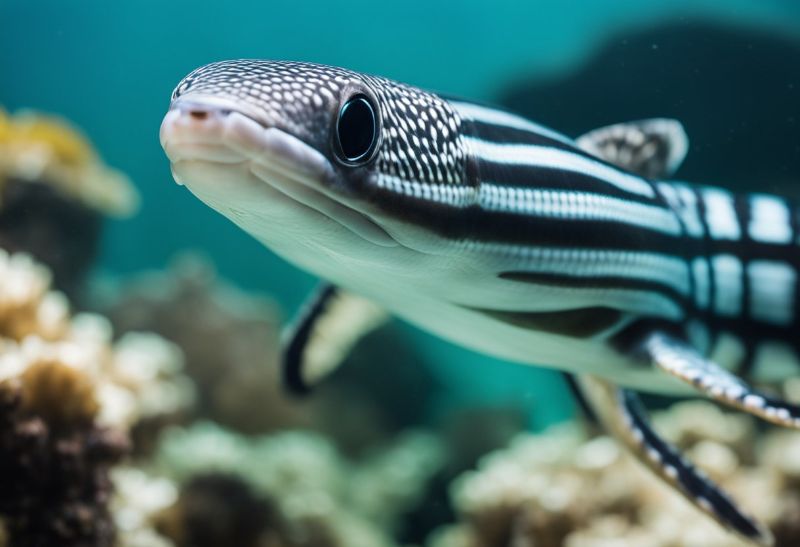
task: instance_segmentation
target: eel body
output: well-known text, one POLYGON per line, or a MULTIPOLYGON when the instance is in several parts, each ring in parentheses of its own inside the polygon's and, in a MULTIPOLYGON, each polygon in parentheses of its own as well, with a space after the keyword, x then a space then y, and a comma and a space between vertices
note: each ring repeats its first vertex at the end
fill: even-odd
POLYGON ((720 188, 670 180, 689 148, 681 123, 666 119, 644 120, 601 128, 574 139, 503 110, 426 91, 382 78, 324 65, 279 61, 240 60, 215 63, 193 71, 176 87, 160 135, 176 181, 284 258, 328 281, 288 335, 286 367, 288 387, 303 392, 338 364, 356 340, 392 314, 468 348, 524 364, 552 367, 574 375, 600 420, 650 468, 725 527, 756 543, 770 544, 770 534, 668 445, 648 425, 634 391, 680 394, 694 391, 783 426, 799 427, 800 409, 757 391, 747 381, 774 382, 798 373, 800 346, 800 207, 779 196, 764 194, 737 195, 720 188))

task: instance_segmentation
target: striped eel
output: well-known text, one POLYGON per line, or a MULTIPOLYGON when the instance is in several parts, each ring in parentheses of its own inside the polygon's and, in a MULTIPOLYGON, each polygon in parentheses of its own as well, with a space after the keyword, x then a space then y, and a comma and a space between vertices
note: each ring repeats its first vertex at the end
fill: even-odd
POLYGON ((766 194, 735 195, 721 188, 665 180, 680 166, 688 147, 685 132, 677 120, 653 119, 601 128, 574 140, 506 111, 432 93, 383 78, 316 64, 280 61, 240 60, 212 63, 193 71, 177 85, 161 129, 161 143, 169 158, 175 180, 282 257, 328 281, 312 299, 286 338, 285 381, 293 391, 304 392, 335 368, 358 339, 380 324, 389 312, 442 337, 481 352, 525 364, 553 367, 572 376, 601 423, 647 467, 721 525, 756 544, 770 545, 771 533, 653 431, 636 391, 676 394, 697 393, 783 426, 800 426, 799 407, 756 390, 748 382, 775 382, 796 373, 799 343, 800 209, 783 198, 766 194))

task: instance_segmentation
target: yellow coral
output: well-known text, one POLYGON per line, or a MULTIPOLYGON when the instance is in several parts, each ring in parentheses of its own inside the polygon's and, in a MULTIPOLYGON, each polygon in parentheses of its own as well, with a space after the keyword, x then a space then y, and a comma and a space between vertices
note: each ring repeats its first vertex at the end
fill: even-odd
POLYGON ((95 153, 88 139, 76 129, 68 126, 66 122, 54 117, 34 114, 30 112, 26 112, 13 119, 6 115, 0 121, 0 146, 17 146, 23 149, 39 146, 46 147, 52 156, 53 160, 66 166, 72 166, 76 167, 97 161, 95 153))
POLYGON ((132 214, 138 208, 138 195, 127 177, 120 172, 105 165, 101 160, 88 139, 76 128, 60 118, 28 112, 10 116, 0 109, 0 189, 5 180, 12 177, 26 181, 50 184, 61 193, 78 201, 89 207, 110 215, 125 216, 132 214))

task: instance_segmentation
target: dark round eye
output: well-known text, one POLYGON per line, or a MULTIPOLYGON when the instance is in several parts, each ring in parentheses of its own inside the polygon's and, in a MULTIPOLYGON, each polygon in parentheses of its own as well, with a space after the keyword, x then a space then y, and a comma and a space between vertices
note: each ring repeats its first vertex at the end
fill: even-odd
POLYGON ((364 163, 370 159, 378 140, 378 123, 376 109, 366 95, 358 94, 347 100, 340 109, 336 127, 336 138, 338 143, 337 152, 343 162, 352 165, 364 163))

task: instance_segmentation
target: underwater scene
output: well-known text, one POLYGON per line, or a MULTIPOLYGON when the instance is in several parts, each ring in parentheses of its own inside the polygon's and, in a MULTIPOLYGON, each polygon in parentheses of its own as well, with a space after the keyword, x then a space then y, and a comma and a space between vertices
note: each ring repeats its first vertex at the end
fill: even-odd
POLYGON ((795 0, 572 0, 424 2, 136 1, 0 0, 0 547, 800 547, 800 4, 795 0))

